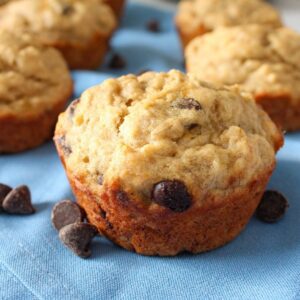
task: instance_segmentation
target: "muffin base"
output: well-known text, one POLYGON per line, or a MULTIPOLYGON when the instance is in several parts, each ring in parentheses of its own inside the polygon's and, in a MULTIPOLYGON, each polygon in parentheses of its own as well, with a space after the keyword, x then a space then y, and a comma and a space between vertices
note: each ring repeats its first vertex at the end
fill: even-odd
MULTIPOLYGON (((292 105, 291 97, 288 95, 277 95, 261 94, 255 96, 256 102, 268 113, 272 120, 276 123, 278 127, 285 131, 289 131, 289 132, 293 131, 300 130, 300 106, 296 107, 292 105)), ((299 102, 300 105, 300 99, 299 102)))
POLYGON ((95 69, 99 67, 102 63, 106 54, 109 50, 109 46, 110 36, 106 36, 97 34, 89 41, 85 43, 77 44, 73 43, 61 42, 52 43, 48 41, 43 41, 46 45, 54 47, 61 52, 67 62, 70 69, 95 69))
MULTIPOLYGON (((86 212, 89 222, 97 227, 100 233, 125 249, 145 255, 174 256, 182 252, 201 253, 217 248, 233 240, 244 228, 260 203, 261 198, 275 165, 275 164, 261 174, 257 174, 256 178, 247 187, 240 187, 226 191, 222 190, 216 191, 214 195, 210 194, 206 195, 205 205, 198 207, 194 206, 182 213, 175 213, 168 209, 159 206, 149 209, 141 202, 130 198, 130 193, 125 193, 121 188, 118 182, 100 188, 98 193, 90 189, 84 178, 77 178, 66 168, 67 175, 73 191, 79 204, 86 212)), ((64 157, 63 150, 57 145, 58 152, 64 166, 64 157)))
POLYGON ((40 114, 26 118, 20 119, 15 116, 8 116, 0 118, 0 153, 15 153, 20 152, 34 148, 40 145, 52 137, 54 129, 58 116, 63 110, 69 98, 72 94, 72 86, 67 94, 51 109, 40 114))

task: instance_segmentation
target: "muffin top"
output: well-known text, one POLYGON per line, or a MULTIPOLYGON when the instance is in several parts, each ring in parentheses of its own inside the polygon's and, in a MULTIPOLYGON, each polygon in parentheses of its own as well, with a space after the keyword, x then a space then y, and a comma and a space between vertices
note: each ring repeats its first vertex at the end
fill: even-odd
POLYGON ((218 27, 223 26, 229 27, 246 24, 267 24, 273 26, 281 26, 281 21, 279 13, 269 4, 264 1, 258 0, 184 0, 179 3, 178 13, 176 17, 176 22, 182 31, 187 32, 192 32, 203 26, 208 32, 218 27))
POLYGON ((252 93, 256 96, 263 95, 290 95, 294 104, 299 104, 300 98, 300 35, 297 33, 287 28, 270 29, 264 26, 254 25, 229 28, 221 28, 213 32, 202 37, 197 38, 191 42, 186 50, 186 61, 188 71, 192 73, 199 79, 215 82, 219 84, 232 85, 237 84, 241 85, 242 89, 252 93))
POLYGON ((245 98, 236 92, 214 87, 198 81, 192 76, 174 70, 167 73, 146 73, 138 77, 129 75, 115 79, 110 79, 101 84, 86 91, 79 100, 72 104, 68 110, 60 116, 56 131, 56 142, 64 154, 64 162, 68 171, 83 184, 87 184, 92 190, 100 193, 102 188, 116 183, 133 198, 143 199, 146 203, 150 200, 154 185, 164 180, 177 180, 184 183, 190 194, 201 201, 208 190, 218 190, 237 187, 245 185, 269 168, 274 165, 275 151, 282 145, 282 137, 277 128, 265 113, 255 103, 251 98, 245 98))
POLYGON ((52 48, 40 45, 33 37, 27 34, 20 35, 0 29, 0 117, 11 116, 26 117, 46 111, 62 100, 70 95, 72 88, 72 80, 66 64, 62 56, 58 51, 52 48))
POLYGON ((0 27, 17 30, 33 32, 38 38, 46 43, 72 42, 81 44, 83 41, 88 40, 98 35, 110 35, 116 26, 116 20, 114 14, 109 6, 101 1, 96 0, 20 0, 8 4, 0 9, 0 27))

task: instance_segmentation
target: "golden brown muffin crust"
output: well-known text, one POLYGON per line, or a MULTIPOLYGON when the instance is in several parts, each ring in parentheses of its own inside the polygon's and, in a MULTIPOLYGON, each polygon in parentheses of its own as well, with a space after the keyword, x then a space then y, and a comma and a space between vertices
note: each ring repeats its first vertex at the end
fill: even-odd
POLYGON ((0 152, 16 152, 33 147, 41 143, 50 137, 58 115, 63 109, 72 92, 72 80, 66 64, 60 53, 55 49, 43 46, 36 41, 32 36, 25 34, 21 36, 6 31, 0 30, 0 134, 0 152))
POLYGON ((300 103, 300 35, 297 33, 287 28, 270 29, 264 26, 254 25, 231 28, 222 28, 215 31, 202 37, 197 38, 190 44, 186 50, 186 56, 187 70, 192 73, 200 80, 205 80, 229 86, 238 84, 241 89, 252 94, 256 99, 260 103, 265 107, 275 121, 285 129, 292 129, 295 119, 292 117, 288 118, 290 115, 289 110, 299 111, 300 103))
POLYGON ((277 27, 282 25, 280 16, 274 7, 264 1, 258 0, 188 0, 184 0, 179 3, 178 10, 175 20, 185 46, 196 36, 214 30, 219 27, 229 27, 250 24, 263 24, 272 27, 277 27))
POLYGON ((146 254, 173 255, 184 250, 195 252, 211 249, 228 241, 243 228, 258 203, 260 196, 275 165, 275 152, 282 144, 282 135, 266 114, 259 108, 251 98, 244 98, 239 94, 229 90, 212 86, 173 70, 168 73, 156 73, 150 72, 138 77, 131 75, 109 80, 89 90, 60 117, 56 131, 55 139, 59 154, 64 164, 71 184, 79 202, 88 212, 89 219, 105 234, 122 246, 146 254), (165 181, 177 182, 177 191, 185 197, 190 197, 190 202, 185 207, 166 206, 154 200, 154 187, 165 181), (228 233, 206 244, 204 234, 212 225, 220 213, 220 222, 211 232, 211 239, 226 224, 228 233), (207 222, 200 226, 208 212, 215 207, 219 207, 207 222), (237 219, 230 216, 234 210, 240 210, 237 219), (242 212, 243 203, 239 201, 242 194, 247 204, 242 212), (177 236, 171 227, 179 229, 177 236), (183 236, 176 242, 179 233, 183 236), (196 231, 197 226, 199 231, 197 236, 196 231))

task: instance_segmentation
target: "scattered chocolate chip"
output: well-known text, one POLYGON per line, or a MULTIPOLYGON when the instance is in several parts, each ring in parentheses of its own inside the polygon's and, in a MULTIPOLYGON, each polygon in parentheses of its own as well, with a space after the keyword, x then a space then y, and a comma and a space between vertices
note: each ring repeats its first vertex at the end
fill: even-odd
POLYGON ((75 223, 82 222, 84 218, 84 215, 81 208, 75 203, 69 200, 65 200, 58 203, 53 207, 51 217, 52 223, 55 229, 59 230, 65 226, 71 224, 75 223))
POLYGON ((151 70, 149 69, 145 69, 143 70, 142 70, 136 74, 139 76, 145 74, 143 73, 151 72, 151 70))
POLYGON ((79 98, 77 99, 76 99, 73 101, 72 102, 69 106, 69 113, 70 117, 73 117, 74 115, 75 110, 77 105, 80 101, 80 98, 79 98))
POLYGON ((68 225, 62 228, 59 232, 59 237, 63 244, 67 247, 77 255, 83 258, 87 258, 91 255, 90 244, 92 240, 98 233, 97 228, 90 224, 86 223, 79 222, 81 223, 76 223, 68 225))
POLYGON ((109 68, 114 69, 122 69, 126 67, 126 63, 122 56, 121 56, 118 54, 114 54, 111 59, 109 63, 109 68))
POLYGON ((66 143, 66 139, 65 136, 61 136, 61 137, 56 138, 56 141, 63 151, 66 156, 69 156, 72 152, 72 150, 70 146, 66 143))
POLYGON ((2 211, 2 205, 5 198, 12 189, 11 187, 4 184, 0 184, 0 211, 2 211))
POLYGON ((151 32, 156 33, 160 32, 160 24, 158 20, 154 19, 153 20, 149 20, 146 25, 147 30, 151 32))
POLYGON ((202 107, 200 103, 194 99, 192 98, 181 98, 183 99, 178 99, 175 101, 174 102, 172 106, 173 107, 180 109, 187 109, 189 110, 194 109, 198 111, 202 109, 202 107))
POLYGON ((119 201, 124 203, 129 201, 128 194, 127 196, 126 192, 122 191, 117 191, 116 196, 119 201))
POLYGON ((31 194, 29 188, 26 186, 20 186, 10 191, 5 198, 3 202, 3 210, 8 213, 11 214, 19 214, 21 215, 32 214, 36 211, 35 210, 32 205, 31 200, 31 194))
POLYGON ((190 207, 192 203, 191 198, 184 183, 178 180, 166 180, 158 183, 154 185, 152 192, 152 200, 159 205, 164 206, 175 212, 183 212, 190 207))
POLYGON ((261 202, 258 207, 256 213, 257 218, 262 221, 265 222, 270 223, 274 223, 278 221, 283 217, 289 206, 287 199, 280 193, 276 191, 266 191, 263 196, 261 202))
POLYGON ((64 5, 63 6, 61 11, 62 13, 62 15, 66 16, 71 15, 74 11, 74 7, 70 5, 66 5, 68 4, 64 5))

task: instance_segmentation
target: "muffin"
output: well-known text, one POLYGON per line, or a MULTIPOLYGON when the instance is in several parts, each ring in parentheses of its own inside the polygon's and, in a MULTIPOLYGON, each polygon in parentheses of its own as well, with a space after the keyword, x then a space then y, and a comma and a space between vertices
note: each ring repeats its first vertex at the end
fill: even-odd
POLYGON ((292 30, 286 28, 270 29, 264 26, 256 25, 219 29, 214 32, 195 39, 186 49, 186 62, 188 72, 192 73, 199 79, 213 82, 224 85, 232 86, 238 84, 241 89, 252 94, 257 102, 268 112, 271 117, 282 129, 291 131, 300 129, 300 35, 292 30))
POLYGON ((106 0, 104 1, 108 3, 107 4, 111 7, 118 19, 120 19, 122 15, 124 9, 125 1, 126 0, 106 0))
POLYGON ((11 153, 18 152, 38 146, 48 139, 52 137, 56 121, 59 113, 64 110, 67 101, 72 93, 72 82, 70 74, 64 59, 56 49, 42 45, 36 41, 30 35, 20 35, 2 30, 0 30, 0 153, 11 153))
POLYGON ((274 7, 264 1, 258 0, 184 0, 179 3, 178 11, 175 20, 175 22, 184 48, 194 38, 198 36, 214 30, 219 27, 229 27, 250 24, 264 24, 273 27, 278 27, 282 25, 280 16, 274 7))
POLYGON ((196 253, 210 250, 225 244, 238 235, 248 222, 259 202, 266 185, 275 166, 275 151, 281 147, 283 140, 280 132, 264 111, 259 108, 251 98, 244 98, 238 93, 221 88, 217 88, 201 82, 192 77, 173 70, 168 73, 160 73, 148 72, 138 77, 130 75, 115 79, 109 79, 102 84, 86 91, 59 119, 56 130, 55 139, 57 149, 78 202, 86 212, 90 222, 96 226, 102 234, 124 248, 146 255, 172 256, 184 251, 196 253))
POLYGON ((92 69, 98 67, 101 63, 108 49, 110 39, 116 27, 116 19, 113 12, 109 6, 101 1, 97 0, 19 0, 4 6, 0 9, 0 28, 13 29, 14 31, 27 32, 33 33, 38 40, 45 45, 57 48, 63 55, 67 61, 70 68, 75 69, 92 69))

